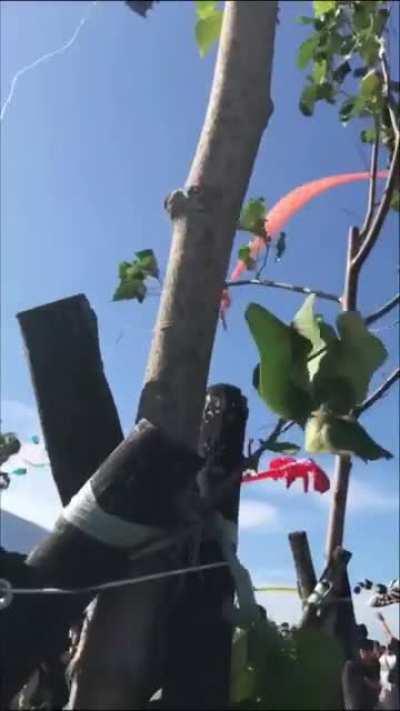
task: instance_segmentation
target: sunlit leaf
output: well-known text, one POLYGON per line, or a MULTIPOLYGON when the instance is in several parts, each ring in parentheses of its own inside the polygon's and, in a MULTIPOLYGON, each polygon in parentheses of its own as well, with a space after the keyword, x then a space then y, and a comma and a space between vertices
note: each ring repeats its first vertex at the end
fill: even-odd
POLYGON ((251 255, 251 250, 249 246, 248 245, 244 245, 239 248, 238 254, 238 258, 242 261, 243 261, 246 266, 247 269, 250 270, 254 268, 255 264, 255 262, 251 255))
POLYGON ((199 19, 206 19, 207 17, 212 16, 215 12, 217 3, 216 0, 195 0, 196 13, 199 19))
POLYGON ((314 34, 303 42, 300 46, 298 50, 297 57, 297 66, 301 69, 305 69, 314 56, 314 53, 319 43, 319 34, 314 34))
POLYGON ((314 12, 316 17, 320 17, 331 11, 335 9, 338 0, 314 0, 313 4, 314 12))
POLYGON ((390 459, 394 456, 375 442, 358 422, 349 418, 340 417, 321 411, 308 420, 305 430, 305 449, 311 453, 328 453, 346 455, 355 455, 365 461, 382 459, 380 458, 390 459))
POLYGON ((220 10, 214 9, 213 12, 205 17, 199 17, 196 24, 195 32, 197 43, 201 57, 204 57, 210 49, 214 43, 218 41, 221 31, 223 14, 220 10))
POLYGON ((306 389, 308 384, 307 357, 312 347, 310 343, 293 329, 282 322, 271 313, 259 305, 250 303, 246 311, 246 319, 260 356, 259 380, 258 391, 270 409, 286 419, 291 419, 303 423, 310 409, 310 396, 306 389))
POLYGON ((267 210, 264 198, 260 198, 256 199, 250 199, 243 207, 240 215, 238 229, 246 231, 256 235, 262 236, 265 231, 265 221, 267 210))

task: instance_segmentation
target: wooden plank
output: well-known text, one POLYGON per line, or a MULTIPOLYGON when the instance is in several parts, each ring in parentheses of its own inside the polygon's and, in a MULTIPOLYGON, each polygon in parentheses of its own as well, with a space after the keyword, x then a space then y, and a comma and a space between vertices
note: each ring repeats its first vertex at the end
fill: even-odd
MULTIPOLYGON (((233 601, 233 587, 231 575, 227 569, 220 569, 185 580, 183 591, 170 618, 167 652, 167 665, 163 690, 162 707, 169 709, 224 709, 229 708, 230 666, 232 635, 232 626, 226 616, 233 601)), ((208 389, 201 430, 199 453, 206 458, 206 466, 200 473, 198 483, 203 500, 216 500, 216 509, 229 521, 237 524, 240 490, 241 467, 245 430, 248 413, 246 400, 238 388, 228 385, 215 385, 208 389)), ((221 560, 221 551, 216 541, 203 541, 198 555, 202 564, 221 560)))
MULTIPOLYGON (((161 528, 167 534, 183 521, 179 493, 191 486, 201 461, 198 455, 172 442, 153 426, 148 425, 144 428, 135 429, 106 460, 91 479, 91 488, 100 507, 109 514, 125 521, 161 528)), ((2 707, 6 708, 10 700, 42 659, 62 652, 68 628, 81 614, 94 594, 68 596, 16 596, 11 605, 1 612, 2 657, 1 661, 2 675, 1 693, 2 707)), ((128 549, 116 548, 98 540, 61 517, 58 521, 53 533, 28 556, 26 563, 30 576, 30 586, 50 586, 73 588, 95 584, 111 579, 125 577, 129 556, 136 549, 130 539, 128 549)), ((135 572, 131 561, 131 574, 135 572)))
POLYGON ((300 596, 303 601, 311 594, 315 587, 317 581, 306 532, 302 531, 297 531, 289 534, 289 541, 295 565, 297 579, 300 596))
POLYGON ((100 351, 96 316, 84 294, 71 297, 22 312, 17 315, 24 341, 42 427, 50 460, 52 473, 64 506, 122 439, 123 435, 113 398, 105 376, 100 351))

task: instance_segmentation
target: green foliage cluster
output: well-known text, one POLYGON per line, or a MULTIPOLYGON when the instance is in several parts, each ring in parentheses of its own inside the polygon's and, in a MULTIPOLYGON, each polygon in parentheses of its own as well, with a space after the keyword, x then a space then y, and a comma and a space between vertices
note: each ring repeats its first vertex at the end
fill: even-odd
MULTIPOLYGON (((323 101, 333 104, 339 103, 339 118, 344 125, 354 118, 369 118, 372 126, 361 130, 361 140, 365 143, 373 143, 378 140, 392 155, 395 138, 389 110, 389 101, 398 117, 400 106, 399 96, 400 86, 398 81, 387 80, 384 70, 385 54, 385 36, 393 2, 386 2, 382 0, 313 1, 314 17, 300 17, 298 21, 313 28, 312 34, 298 47, 297 64, 300 69, 311 68, 299 102, 300 111, 306 116, 312 116, 317 103, 323 101)), ((391 207, 399 211, 399 190, 395 190, 391 207)))
POLYGON ((287 325, 262 306, 252 303, 246 309, 246 319, 260 356, 260 362, 255 371, 253 382, 260 396, 271 410, 286 420, 292 420, 305 429, 305 449, 313 453, 328 452, 336 454, 354 454, 365 461, 392 457, 390 453, 374 442, 352 413, 366 398, 371 380, 374 374, 387 358, 387 352, 381 340, 370 332, 358 312, 346 312, 339 315, 336 322, 337 330, 325 322, 322 316, 314 314, 315 295, 310 295, 295 315, 291 324, 287 325))
POLYGON ((130 262, 125 261, 120 263, 119 268, 119 276, 120 282, 114 294, 113 299, 115 301, 132 299, 136 299, 141 303, 145 298, 147 291, 147 287, 145 282, 148 277, 159 278, 159 270, 157 261, 152 249, 147 249, 135 253, 135 258, 130 262))
POLYGON ((327 708, 326 703, 336 696, 335 681, 341 670, 344 660, 340 645, 335 639, 315 630, 292 630, 291 634, 283 636, 272 622, 266 619, 261 619, 248 630, 237 630, 234 637, 232 656, 231 689, 231 697, 234 709, 274 709, 309 710, 327 708))

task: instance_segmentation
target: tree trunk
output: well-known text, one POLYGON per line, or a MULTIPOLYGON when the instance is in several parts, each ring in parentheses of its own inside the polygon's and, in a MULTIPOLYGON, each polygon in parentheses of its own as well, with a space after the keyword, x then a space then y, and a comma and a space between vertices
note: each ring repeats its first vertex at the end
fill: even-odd
MULTIPOLYGON (((274 0, 226 2, 219 48, 208 110, 193 162, 184 191, 176 191, 167 198, 166 207, 171 217, 173 228, 173 238, 162 297, 139 406, 138 419, 145 418, 173 439, 193 449, 197 448, 212 348, 218 319, 219 307, 241 205, 245 195, 262 135, 272 111, 270 89, 277 6, 274 0)), ((112 709, 143 708, 148 698, 148 671, 153 665, 151 636, 164 628, 167 616, 167 604, 159 590, 162 583, 153 583, 154 594, 147 590, 148 639, 137 651, 134 667, 130 670, 128 659, 121 670, 114 664, 110 673, 100 677, 90 670, 88 682, 97 687, 97 704, 113 686, 112 709), (140 652, 142 656, 139 664, 137 657, 140 652), (141 684, 141 675, 147 683, 141 684)), ((109 593, 107 608, 99 623, 113 629, 112 620, 118 629, 134 630, 135 610, 126 604, 125 595, 118 592, 109 593)), ((118 647, 118 639, 113 634, 107 647, 114 649, 118 647)), ((102 650, 98 650, 97 659, 100 667, 102 650)))
POLYGON ((270 87, 277 8, 277 2, 241 0, 226 2, 220 43, 207 115, 184 191, 176 191, 168 197, 166 203, 173 224, 173 239, 155 332, 150 352, 138 415, 163 427, 175 438, 197 448, 198 438, 210 360, 218 318, 219 306, 240 210, 247 188, 262 135, 272 111, 270 87))
MULTIPOLYGON (((352 462, 350 456, 336 456, 332 503, 330 510, 326 546, 326 557, 329 562, 335 549, 343 544, 345 520, 346 508, 352 462)), ((356 309, 357 303, 357 298, 358 280, 359 272, 352 267, 352 261, 359 247, 359 233, 357 228, 353 227, 349 229, 348 242, 348 247, 344 291, 342 299, 342 311, 352 311, 356 309)))

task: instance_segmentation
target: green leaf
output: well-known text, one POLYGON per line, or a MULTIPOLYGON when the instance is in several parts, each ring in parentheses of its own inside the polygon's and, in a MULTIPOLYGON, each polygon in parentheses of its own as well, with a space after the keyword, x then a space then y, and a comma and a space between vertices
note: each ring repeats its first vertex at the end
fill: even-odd
POLYGON ((143 271, 146 276, 151 276, 157 279, 159 278, 159 270, 157 260, 152 249, 147 249, 135 253, 137 259, 137 263, 140 270, 143 271))
POLYGON ((315 295, 310 295, 294 317, 293 325, 297 332, 309 340, 313 346, 307 362, 315 405, 319 406, 322 403, 338 414, 345 414, 365 399, 373 373, 379 368, 386 359, 387 353, 381 341, 368 331, 361 316, 354 311, 339 315, 337 320, 340 339, 338 339, 333 329, 314 313, 315 295))
POLYGON ((314 111, 316 100, 317 102, 317 86, 314 84, 309 84, 304 88, 300 98, 299 107, 301 112, 306 116, 312 116, 314 111))
POLYGON ((392 209, 397 212, 400 212, 400 190, 398 189, 393 193, 390 205, 391 209, 392 209))
POLYGON ((301 69, 305 69, 313 57, 315 51, 319 44, 319 34, 314 34, 304 41, 300 46, 298 50, 297 57, 297 66, 301 69))
POLYGON ((257 304, 249 304, 245 315, 250 331, 257 346, 260 356, 259 381, 258 392, 270 409, 286 419, 292 419, 300 423, 304 423, 311 406, 310 396, 306 389, 308 384, 307 357, 312 345, 293 329, 282 322, 271 313, 257 304))
POLYGON ((317 86, 317 100, 325 100, 331 103, 335 103, 335 96, 336 92, 334 86, 329 82, 323 82, 317 86))
POLYGON ((293 326, 298 333, 310 341, 312 345, 312 349, 308 357, 307 366, 311 382, 318 370, 320 361, 324 355, 323 351, 319 356, 315 355, 326 348, 327 343, 321 335, 320 323, 314 313, 314 307, 316 298, 315 294, 310 294, 305 300, 302 306, 297 312, 293 320, 293 326))
POLYGON ((371 9, 366 2, 361 2, 353 4, 353 17, 352 17, 354 29, 358 32, 364 30, 371 29, 372 25, 372 21, 371 9))
POLYGON ((244 245, 239 248, 238 254, 238 258, 245 263, 247 269, 250 270, 254 269, 255 265, 255 261, 252 257, 251 254, 251 250, 249 246, 248 245, 244 245))
POLYGON ((319 18, 320 17, 330 12, 335 9, 337 4, 336 0, 314 0, 313 5, 315 16, 319 18))
POLYGON ((377 62, 379 57, 380 45, 380 41, 375 35, 367 34, 362 37, 359 49, 359 53, 361 57, 369 66, 374 66, 377 62))
POLYGON ((315 21, 315 19, 314 17, 304 16, 299 16, 296 18, 296 22, 300 24, 309 25, 314 25, 315 21))
POLYGON ((361 141, 364 143, 368 143, 370 144, 375 142, 376 138, 376 130, 373 128, 369 129, 363 129, 360 134, 361 141))
POLYGON ((305 430, 305 449, 311 453, 328 453, 346 455, 355 455, 365 461, 384 458, 389 460, 394 456, 375 442, 358 422, 349 418, 339 417, 321 411, 308 420, 305 430))
POLYGON ((345 414, 356 405, 361 403, 367 395, 370 381, 374 373, 386 360, 387 352, 382 342, 376 336, 369 332, 359 312, 346 312, 339 315, 337 322, 340 339, 336 339, 329 342, 327 352, 320 358, 318 370, 315 374, 312 383, 314 400, 317 406, 323 403, 329 405, 330 409, 339 414, 345 414))
POLYGON ((126 261, 122 261, 119 265, 118 271, 120 280, 121 279, 125 279, 127 275, 128 270, 131 268, 131 263, 126 261))
POLYGON ((238 229, 246 231, 261 236, 265 234, 265 220, 267 211, 264 198, 259 198, 257 199, 250 199, 243 207, 240 215, 238 229))
POLYGON ((328 64, 326 59, 322 59, 314 62, 313 71, 313 79, 315 83, 320 84, 324 82, 327 74, 328 64))
POLYGON ((221 30, 223 14, 220 10, 214 10, 212 14, 210 14, 203 18, 199 18, 196 24, 195 31, 196 38, 201 58, 205 56, 212 46, 219 38, 221 30))
POLYGON ((137 299, 141 304, 145 297, 147 290, 146 286, 142 279, 127 279, 129 280, 122 281, 116 290, 113 296, 113 301, 137 299))
POLYGON ((216 10, 216 0, 195 0, 195 4, 197 17, 201 19, 205 19, 210 16, 214 14, 216 10))
POLYGON ((373 70, 366 74, 363 78, 361 82, 360 93, 362 97, 366 98, 370 98, 380 92, 382 84, 380 76, 373 70))

